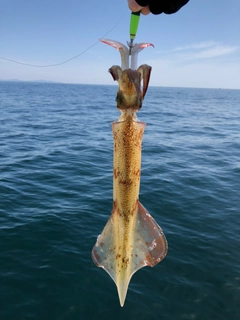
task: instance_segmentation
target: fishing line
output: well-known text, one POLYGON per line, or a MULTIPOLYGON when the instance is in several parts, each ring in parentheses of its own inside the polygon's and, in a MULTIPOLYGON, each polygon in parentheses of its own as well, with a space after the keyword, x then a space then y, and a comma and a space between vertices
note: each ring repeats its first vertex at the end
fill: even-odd
MULTIPOLYGON (((78 54, 62 62, 53 64, 42 65, 38 65, 27 63, 22 62, 10 59, 3 57, 0 56, 0 59, 10 62, 18 64, 32 67, 43 68, 58 66, 68 63, 68 62, 77 58, 82 55, 90 49, 98 44, 100 41, 98 40, 93 44, 88 47, 85 50, 78 54)), ((100 38, 103 38, 113 30, 114 30, 121 20, 128 10, 126 10, 117 21, 115 25, 107 32, 100 38)))

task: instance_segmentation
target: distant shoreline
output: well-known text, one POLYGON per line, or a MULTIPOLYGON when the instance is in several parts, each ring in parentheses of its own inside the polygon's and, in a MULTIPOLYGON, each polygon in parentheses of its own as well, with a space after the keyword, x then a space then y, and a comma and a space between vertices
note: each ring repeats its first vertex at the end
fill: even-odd
MULTIPOLYGON (((112 84, 93 84, 77 83, 65 82, 61 82, 46 80, 27 80, 11 79, 3 80, 5 79, 0 79, 0 82, 10 82, 15 83, 13 82, 26 83, 35 83, 54 84, 71 85, 75 85, 94 86, 116 86, 118 85, 117 82, 112 84)), ((173 87, 165 86, 159 86, 149 85, 149 88, 153 87, 154 88, 169 88, 188 89, 192 89, 217 90, 240 90, 240 88, 214 88, 194 87, 177 87, 171 86, 173 87)))

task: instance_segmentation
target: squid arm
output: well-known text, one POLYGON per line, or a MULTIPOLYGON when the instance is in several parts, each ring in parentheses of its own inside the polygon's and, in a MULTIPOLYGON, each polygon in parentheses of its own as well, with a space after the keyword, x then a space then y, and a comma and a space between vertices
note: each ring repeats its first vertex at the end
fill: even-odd
MULTIPOLYGON (((121 58, 121 66, 122 70, 129 68, 129 57, 130 59, 129 49, 125 45, 120 42, 113 40, 101 38, 100 41, 113 47, 119 50, 121 58)), ((150 43, 142 43, 138 44, 135 44, 131 49, 131 68, 132 70, 136 70, 137 68, 137 63, 138 53, 144 49, 150 46, 154 47, 154 45, 150 43)))
POLYGON ((141 44, 136 44, 132 47, 131 52, 131 69, 137 69, 137 63, 138 53, 144 49, 150 46, 152 46, 154 49, 154 45, 150 43, 139 43, 141 44))
POLYGON ((121 58, 121 67, 123 70, 129 68, 129 49, 123 44, 117 41, 108 39, 100 39, 100 41, 113 47, 119 50, 121 58))

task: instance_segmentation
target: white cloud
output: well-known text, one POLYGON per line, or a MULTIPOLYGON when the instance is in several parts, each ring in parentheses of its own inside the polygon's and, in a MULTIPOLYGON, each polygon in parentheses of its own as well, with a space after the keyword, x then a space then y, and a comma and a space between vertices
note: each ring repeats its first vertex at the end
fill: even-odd
POLYGON ((192 52, 188 52, 183 54, 176 55, 175 58, 180 59, 188 60, 205 59, 209 59, 221 56, 224 56, 233 53, 238 50, 238 47, 234 46, 230 46, 214 45, 209 49, 196 51, 192 52))
POLYGON ((205 42, 201 42, 187 45, 180 47, 174 48, 173 50, 166 52, 160 52, 161 56, 163 56, 167 55, 169 60, 174 61, 181 61, 203 59, 211 59, 217 57, 229 55, 237 51, 240 48, 237 46, 224 45, 213 41, 207 41, 205 42))
POLYGON ((216 46, 216 42, 212 41, 207 41, 203 42, 195 43, 187 45, 180 47, 174 48, 172 51, 172 52, 177 51, 187 50, 192 49, 200 49, 214 46, 215 44, 216 46))

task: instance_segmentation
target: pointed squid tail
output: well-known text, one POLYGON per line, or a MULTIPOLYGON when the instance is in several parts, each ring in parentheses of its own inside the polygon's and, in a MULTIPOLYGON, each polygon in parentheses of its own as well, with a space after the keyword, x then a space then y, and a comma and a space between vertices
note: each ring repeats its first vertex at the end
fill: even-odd
POLYGON ((137 200, 136 210, 132 216, 124 219, 119 213, 118 208, 114 206, 113 211, 102 233, 98 238, 96 243, 92 251, 92 258, 94 262, 98 267, 102 267, 111 277, 114 281, 117 287, 119 297, 121 306, 123 306, 126 296, 129 283, 132 276, 136 271, 146 266, 154 266, 162 260, 167 255, 168 245, 166 239, 160 226, 155 221, 141 203, 137 200))

